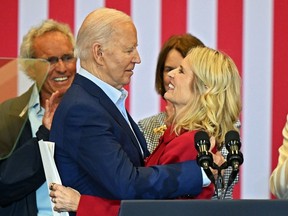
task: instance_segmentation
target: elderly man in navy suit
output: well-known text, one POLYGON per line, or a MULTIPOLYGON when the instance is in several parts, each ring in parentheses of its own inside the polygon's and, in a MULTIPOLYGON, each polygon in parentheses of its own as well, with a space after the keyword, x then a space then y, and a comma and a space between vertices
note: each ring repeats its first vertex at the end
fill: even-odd
MULTIPOLYGON (((77 190, 83 195, 91 195, 113 200, 132 199, 150 199, 173 198, 188 195, 197 195, 205 184, 209 184, 209 181, 195 161, 190 161, 177 164, 149 167, 144 167, 144 160, 149 154, 144 137, 125 108, 125 100, 128 94, 123 86, 129 84, 135 65, 141 62, 137 47, 137 31, 130 17, 124 13, 113 9, 101 8, 90 13, 84 21, 77 36, 76 47, 76 53, 80 60, 80 67, 71 86, 63 98, 55 113, 50 134, 50 140, 56 143, 55 158, 63 185, 71 187, 77 190)), ((57 199, 51 199, 57 203, 57 199)))

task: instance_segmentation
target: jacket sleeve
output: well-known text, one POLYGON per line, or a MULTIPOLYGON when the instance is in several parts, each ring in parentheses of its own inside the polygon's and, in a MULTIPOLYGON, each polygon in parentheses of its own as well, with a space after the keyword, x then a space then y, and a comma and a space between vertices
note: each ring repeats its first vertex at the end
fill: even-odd
POLYGON ((282 132, 283 136, 283 143, 281 147, 279 149, 279 155, 277 167, 275 168, 270 177, 270 187, 271 193, 275 195, 277 197, 283 199, 287 199, 288 197, 288 115, 287 117, 287 121, 284 128, 282 132))
MULTIPOLYGON (((190 160, 196 160, 197 155, 198 153, 194 146, 194 139, 195 131, 191 131, 193 132, 188 132, 181 134, 181 136, 176 137, 168 142, 169 143, 161 143, 160 145, 164 146, 163 150, 157 156, 157 150, 161 150, 160 148, 155 151, 155 156, 157 160, 158 157, 158 164, 164 165, 165 164, 170 164, 187 161, 190 160)), ((210 183, 207 187, 203 187, 203 188, 200 194, 192 196, 189 196, 197 199, 211 199, 214 193, 214 185, 210 183)), ((152 156, 153 158, 153 153, 150 157, 152 156)))
POLYGON ((0 205, 3 206, 7 205, 22 198, 35 191, 45 182, 45 176, 38 144, 38 139, 43 139, 47 140, 47 137, 49 137, 49 132, 42 125, 37 132, 37 138, 32 138, 27 141, 20 146, 15 148, 14 152, 7 158, 0 161, 0 205))
POLYGON ((76 216, 86 216, 89 211, 89 215, 100 216, 104 215, 108 216, 113 215, 118 215, 119 210, 120 206, 120 200, 110 200, 94 196, 85 195, 81 195, 80 201, 78 207, 76 216))
POLYGON ((108 112, 101 109, 95 110, 96 104, 86 102, 86 105, 78 104, 72 109, 65 104, 56 111, 54 118, 50 138, 56 144, 55 157, 58 170, 62 180, 63 184, 79 190, 80 194, 94 195, 104 197, 108 199, 150 199, 173 198, 188 194, 195 195, 199 194, 202 189, 202 172, 195 160, 176 164, 172 164, 160 166, 144 167, 131 162, 133 158, 139 155, 138 151, 131 152, 136 145, 132 144, 130 138, 120 124, 117 124, 108 112), (65 111, 64 115, 61 111, 65 111))

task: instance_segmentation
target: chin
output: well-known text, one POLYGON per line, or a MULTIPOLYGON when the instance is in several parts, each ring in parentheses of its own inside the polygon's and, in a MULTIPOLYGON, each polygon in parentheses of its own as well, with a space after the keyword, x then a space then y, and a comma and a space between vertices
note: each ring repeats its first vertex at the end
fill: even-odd
POLYGON ((169 97, 169 92, 167 90, 164 95, 164 99, 167 100, 171 97, 169 97))
POLYGON ((130 77, 128 78, 123 82, 124 86, 127 85, 129 85, 131 80, 130 77))

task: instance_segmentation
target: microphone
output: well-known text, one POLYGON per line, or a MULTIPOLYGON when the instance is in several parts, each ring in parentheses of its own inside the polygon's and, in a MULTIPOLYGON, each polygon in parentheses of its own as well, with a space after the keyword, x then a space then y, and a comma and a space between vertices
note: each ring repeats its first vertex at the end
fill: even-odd
POLYGON ((230 166, 232 167, 232 171, 229 177, 228 184, 227 188, 228 187, 230 186, 236 177, 239 171, 240 166, 243 162, 244 161, 243 154, 240 152, 241 144, 239 133, 237 131, 231 130, 232 131, 228 131, 225 136, 225 145, 228 151, 227 160, 228 166, 230 166))
POLYGON ((199 131, 195 134, 194 139, 195 147, 198 152, 197 159, 197 164, 203 168, 207 176, 210 180, 211 182, 215 184, 215 179, 209 167, 211 166, 212 168, 213 164, 213 159, 212 155, 209 151, 211 143, 210 145, 210 142, 209 137, 207 133, 203 131, 199 131))

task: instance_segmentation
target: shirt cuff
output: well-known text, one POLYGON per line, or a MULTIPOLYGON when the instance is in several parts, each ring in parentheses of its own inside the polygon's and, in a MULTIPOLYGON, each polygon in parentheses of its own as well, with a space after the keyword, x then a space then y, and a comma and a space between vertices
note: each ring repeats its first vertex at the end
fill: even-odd
POLYGON ((50 132, 44 125, 41 125, 36 133, 36 136, 38 141, 41 140, 47 141, 49 140, 49 136, 50 132))
POLYGON ((202 177, 203 183, 203 187, 206 187, 210 185, 211 183, 210 179, 208 178, 203 168, 201 166, 202 177))

